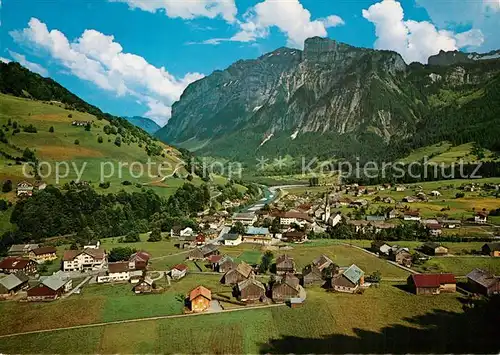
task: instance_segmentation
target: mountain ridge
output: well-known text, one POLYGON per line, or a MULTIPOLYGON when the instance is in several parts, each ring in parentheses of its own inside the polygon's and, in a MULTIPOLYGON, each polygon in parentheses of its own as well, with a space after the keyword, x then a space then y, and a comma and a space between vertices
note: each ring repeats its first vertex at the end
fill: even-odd
POLYGON ((129 122, 142 129, 148 133, 152 135, 161 128, 161 126, 151 119, 146 117, 136 116, 130 116, 132 117, 126 116, 128 117, 122 117, 124 118, 129 122))
POLYGON ((343 157, 362 155, 366 157, 397 154, 389 149, 392 144, 409 140, 417 131, 417 125, 425 121, 433 109, 431 102, 441 90, 454 91, 458 96, 465 90, 483 86, 500 72, 500 61, 495 58, 482 60, 462 59, 457 63, 447 64, 445 51, 430 59, 442 65, 407 64, 397 52, 355 47, 328 39, 313 37, 305 41, 304 50, 281 48, 252 60, 238 61, 222 71, 218 71, 188 86, 178 102, 173 105, 172 116, 167 125, 156 133, 157 137, 169 143, 196 150, 202 155, 217 155, 237 159, 263 154, 287 154, 296 155, 306 147, 309 153, 343 157), (329 149, 311 149, 311 143, 325 147, 331 142, 329 149))

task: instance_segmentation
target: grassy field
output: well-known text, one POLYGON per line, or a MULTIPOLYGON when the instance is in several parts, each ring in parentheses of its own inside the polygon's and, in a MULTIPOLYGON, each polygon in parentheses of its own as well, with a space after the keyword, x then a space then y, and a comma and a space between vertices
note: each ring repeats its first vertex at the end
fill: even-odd
MULTIPOLYGON (((52 172, 46 164, 42 173, 50 175, 43 179, 48 183, 56 183, 54 171, 56 162, 67 161, 71 169, 66 173, 66 168, 61 166, 60 170, 62 177, 59 182, 63 184, 77 178, 77 174, 72 164, 79 170, 83 169, 82 180, 91 181, 96 187, 102 173, 106 176, 114 171, 114 175, 104 178, 112 184, 109 189, 103 191, 115 192, 121 189, 133 191, 137 189, 135 185, 125 186, 120 183, 124 180, 128 180, 134 183, 145 184, 153 184, 152 188, 161 195, 169 196, 180 184, 185 183, 183 179, 169 178, 160 183, 157 174, 159 165, 153 165, 151 170, 153 174, 149 177, 147 163, 149 158, 143 146, 139 147, 139 142, 127 144, 124 143, 119 147, 114 144, 115 136, 105 134, 102 128, 110 122, 103 120, 98 120, 90 114, 67 110, 56 104, 51 105, 41 102, 0 94, 0 125, 6 125, 8 120, 16 121, 18 125, 25 126, 31 124, 37 128, 37 133, 27 133, 22 131, 14 136, 11 135, 12 127, 6 133, 9 140, 9 145, 0 142, 0 149, 14 156, 21 156, 23 150, 27 147, 35 151, 37 158, 50 164, 52 172), (85 121, 93 121, 91 131, 86 131, 84 127, 76 127, 71 124, 72 120, 85 121), (103 137, 103 143, 98 143, 98 136, 103 137), (54 127, 54 133, 49 132, 50 127, 54 127), (139 176, 142 168, 144 172, 143 176, 139 176), (76 140, 80 141, 78 145, 74 144, 76 140)), ((0 180, 11 179, 16 183, 24 179, 21 165, 17 165, 12 161, 2 158, 0 162, 0 180)), ((155 157, 150 160, 155 164, 163 163, 169 165, 161 173, 166 174, 172 172, 179 159, 172 154, 165 157, 155 157)), ((167 149, 172 149, 161 143, 157 143, 162 145, 167 149)))
MULTIPOLYGON (((87 329, 79 329, 4 338, 0 343, 0 351, 7 353, 23 352, 40 353, 206 353, 350 353, 456 352, 490 352, 492 344, 481 342, 468 345, 466 334, 475 335, 485 327, 478 326, 481 317, 471 312, 465 316, 459 294, 441 295, 437 297, 415 296, 393 284, 383 284, 378 288, 369 289, 361 296, 328 293, 318 288, 308 289, 308 298, 303 308, 293 309, 283 307, 190 317, 105 326, 87 329)), ((156 296, 135 297, 143 301, 156 296)))

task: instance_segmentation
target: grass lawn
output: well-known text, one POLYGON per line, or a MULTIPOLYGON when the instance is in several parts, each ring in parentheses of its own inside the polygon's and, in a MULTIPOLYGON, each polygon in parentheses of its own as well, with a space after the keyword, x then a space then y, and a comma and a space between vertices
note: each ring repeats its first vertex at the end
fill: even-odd
POLYGON ((476 268, 486 269, 496 275, 500 275, 500 258, 482 257, 465 257, 435 257, 427 261, 422 265, 417 265, 413 267, 418 271, 425 272, 449 272, 454 274, 457 276, 466 276, 471 271, 476 268))
POLYGON ((409 352, 436 353, 470 352, 481 353, 494 352, 496 339, 488 336, 494 329, 485 328, 483 314, 471 310, 467 315, 463 312, 459 294, 445 294, 434 297, 413 295, 392 284, 383 284, 378 288, 369 289, 362 295, 332 294, 318 288, 308 289, 308 298, 303 307, 294 309, 283 307, 153 321, 129 324, 112 325, 82 330, 73 330, 15 337, 2 339, 0 343, 0 351, 7 353, 19 352, 54 353, 121 353, 125 352, 144 353, 160 352, 165 353, 337 353, 405 353, 409 352))

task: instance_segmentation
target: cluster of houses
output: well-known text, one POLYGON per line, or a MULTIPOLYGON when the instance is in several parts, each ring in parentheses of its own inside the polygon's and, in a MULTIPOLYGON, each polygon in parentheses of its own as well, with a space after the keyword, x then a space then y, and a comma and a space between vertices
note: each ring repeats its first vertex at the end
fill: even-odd
POLYGON ((34 191, 38 191, 43 190, 47 187, 46 183, 42 181, 36 181, 33 183, 26 181, 22 181, 17 184, 16 189, 16 193, 17 197, 30 197, 32 196, 34 191))

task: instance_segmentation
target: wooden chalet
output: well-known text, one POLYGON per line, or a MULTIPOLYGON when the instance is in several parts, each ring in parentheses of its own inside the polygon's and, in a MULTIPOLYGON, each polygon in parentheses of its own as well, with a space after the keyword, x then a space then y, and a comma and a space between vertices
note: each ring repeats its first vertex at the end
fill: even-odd
POLYGON ((10 274, 0 279, 0 299, 6 299, 14 295, 21 290, 28 287, 28 281, 29 279, 27 275, 21 272, 19 272, 14 274, 10 274))
POLYGON ((133 288, 133 292, 136 294, 145 294, 152 293, 154 288, 154 281, 149 277, 142 277, 139 281, 133 288))
POLYGON ((301 289, 300 282, 297 277, 290 273, 285 273, 280 281, 275 283, 272 287, 272 299, 276 302, 286 302, 292 298, 296 298, 300 297, 301 289))
POLYGON ((0 271, 6 274, 21 272, 29 275, 37 273, 37 263, 29 258, 21 257, 8 257, 0 261, 0 271))
POLYGON ((130 256, 129 261, 129 268, 133 270, 147 270, 151 256, 150 254, 144 251, 138 251, 130 256))
POLYGON ((210 306, 211 301, 212 297, 211 291, 203 286, 199 286, 194 289, 189 293, 188 298, 191 312, 202 312, 207 310, 210 306))
POLYGON ((480 269, 476 268, 467 275, 468 285, 469 290, 473 292, 482 294, 488 296, 500 294, 500 279, 487 271, 480 269))
POLYGON ((445 273, 441 274, 414 274, 408 277, 407 282, 408 286, 418 295, 436 295, 442 292, 456 292, 456 280, 454 275, 450 273, 445 273))
POLYGON ((303 270, 302 274, 303 278, 303 284, 305 285, 309 285, 317 283, 322 283, 323 281, 322 271, 316 266, 312 264, 306 266, 303 270))
POLYGON ((433 256, 446 255, 448 254, 448 248, 445 247, 438 243, 434 242, 425 242, 421 247, 422 252, 426 253, 425 254, 433 256))
POLYGON ((237 288, 238 300, 245 302, 256 302, 261 301, 265 299, 266 289, 264 285, 260 281, 250 278, 245 280, 238 283, 237 288))
POLYGON ((226 255, 224 255, 220 260, 218 263, 218 268, 214 271, 217 271, 221 273, 225 273, 229 271, 230 270, 235 269, 238 265, 230 256, 226 255))
POLYGON ((292 243, 302 243, 307 240, 307 236, 305 232, 299 231, 291 231, 283 234, 282 239, 282 241, 292 243))
POLYGON ((412 256, 409 251, 405 248, 400 248, 390 253, 391 259, 400 265, 407 267, 411 267, 412 263, 412 256))
POLYGON ((232 285, 237 284, 249 278, 254 278, 255 274, 253 268, 249 265, 244 262, 242 262, 236 266, 236 268, 231 269, 225 273, 220 282, 227 285, 232 285))
POLYGON ((500 257, 500 242, 491 242, 493 243, 488 243, 484 244, 481 250, 482 252, 482 254, 487 255, 494 257, 500 257))
POLYGON ((364 284, 364 272, 360 268, 353 264, 348 268, 336 275, 330 280, 330 288, 338 292, 353 293, 357 291, 359 287, 364 284))
POLYGON ((290 273, 294 274, 295 272, 295 264, 294 259, 286 254, 283 254, 276 259, 276 274, 278 275, 282 275, 286 273, 290 273))

